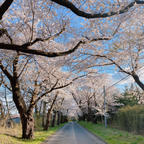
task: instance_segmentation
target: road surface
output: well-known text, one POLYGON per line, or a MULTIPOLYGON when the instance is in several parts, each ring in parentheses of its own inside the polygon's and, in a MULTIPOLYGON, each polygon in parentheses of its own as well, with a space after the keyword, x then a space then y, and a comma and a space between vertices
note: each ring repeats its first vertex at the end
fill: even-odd
POLYGON ((78 124, 74 122, 71 122, 67 124, 57 132, 50 138, 44 143, 42 144, 107 144, 105 143, 101 140, 89 132, 78 124))

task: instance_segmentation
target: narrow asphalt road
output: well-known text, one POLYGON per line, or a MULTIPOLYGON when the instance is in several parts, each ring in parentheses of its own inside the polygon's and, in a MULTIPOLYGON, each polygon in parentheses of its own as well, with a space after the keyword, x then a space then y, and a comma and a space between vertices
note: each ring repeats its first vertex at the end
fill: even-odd
POLYGON ((78 124, 74 122, 71 122, 67 124, 57 132, 52 137, 47 140, 44 144, 107 144, 105 143, 95 136, 82 127, 78 124))

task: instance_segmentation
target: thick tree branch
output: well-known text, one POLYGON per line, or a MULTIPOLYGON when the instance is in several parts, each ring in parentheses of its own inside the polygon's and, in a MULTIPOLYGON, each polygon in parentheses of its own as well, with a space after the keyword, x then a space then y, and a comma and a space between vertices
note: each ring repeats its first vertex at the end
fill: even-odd
POLYGON ((134 6, 136 4, 144 4, 144 1, 138 0, 136 0, 132 2, 126 6, 121 8, 120 10, 116 11, 110 11, 106 13, 93 13, 95 14, 85 12, 76 7, 73 3, 68 0, 50 0, 52 1, 71 10, 72 12, 79 16, 84 17, 89 19, 96 18, 104 18, 116 15, 117 14, 122 14, 128 12, 128 10, 134 6))
MULTIPOLYGON (((132 2, 123 8, 123 6, 120 10, 116 11, 112 11, 105 13, 93 13, 95 14, 85 12, 76 7, 73 3, 67 0, 50 0, 52 1, 71 10, 74 13, 79 16, 84 17, 89 19, 90 18, 103 18, 112 16, 118 14, 122 14, 128 12, 128 10, 134 6, 136 4, 144 4, 144 1, 138 0, 134 0, 136 1, 132 2)), ((0 20, 2 20, 2 18, 5 13, 11 5, 13 1, 14 0, 5 0, 5 1, 0 7, 0 20)))
POLYGON ((0 43, 0 49, 9 50, 15 51, 14 50, 18 52, 22 52, 24 53, 37 55, 49 57, 53 57, 64 56, 72 53, 76 50, 77 50, 80 45, 86 43, 82 41, 79 41, 74 48, 71 49, 67 51, 61 52, 46 52, 41 50, 29 49, 26 45, 22 45, 8 44, 0 43))
POLYGON ((4 87, 6 87, 9 91, 13 91, 12 90, 5 81, 4 78, 4 77, 1 72, 1 76, 0 77, 1 77, 0 84, 1 86, 3 83, 4 87))
POLYGON ((140 80, 138 75, 133 71, 131 75, 137 84, 140 86, 143 91, 144 89, 144 85, 140 80))
POLYGON ((119 68, 120 71, 125 73, 129 75, 131 75, 131 73, 126 71, 116 62, 112 59, 108 57, 105 55, 96 54, 84 53, 86 55, 95 56, 96 57, 103 58, 108 60, 114 65, 118 68, 119 68))
POLYGON ((12 92, 12 91, 11 87, 7 86, 9 85, 7 84, 3 81, 3 85, 10 91, 12 92))
POLYGON ((138 62, 140 54, 142 50, 139 46, 138 51, 136 54, 136 57, 134 61, 135 63, 135 67, 134 65, 133 71, 137 70, 138 68, 138 62))
POLYGON ((19 55, 20 56, 18 52, 13 61, 13 77, 14 79, 18 79, 18 74, 17 67, 19 59, 19 55))
POLYGON ((25 67, 26 67, 28 63, 31 58, 29 57, 23 67, 21 71, 18 76, 18 78, 19 78, 25 69, 25 67))
POLYGON ((73 79, 68 83, 64 85, 59 86, 54 88, 54 90, 64 88, 70 85, 75 81, 80 78, 85 77, 87 75, 83 75, 79 76, 73 79))
POLYGON ((8 71, 3 65, 1 61, 0 62, 0 68, 6 76, 7 76, 10 81, 12 81, 13 77, 12 76, 8 71))
POLYGON ((46 95, 54 90, 56 86, 57 85, 59 80, 57 80, 50 90, 47 91, 43 93, 35 100, 34 105, 46 95))
POLYGON ((111 62, 109 63, 97 64, 87 66, 87 68, 89 68, 99 66, 109 66, 114 64, 111 62))
POLYGON ((11 5, 13 1, 14 0, 5 0, 5 1, 0 7, 0 20, 2 20, 2 18, 5 13, 11 5))
POLYGON ((32 46, 33 45, 38 42, 43 42, 47 41, 52 40, 62 34, 65 30, 65 24, 64 26, 61 30, 61 31, 55 34, 54 35, 44 39, 40 38, 37 38, 31 42, 28 42, 22 45, 24 47, 32 46))
POLYGON ((50 90, 47 91, 42 94, 35 100, 34 105, 46 95, 54 90, 55 90, 67 87, 68 86, 74 82, 76 80, 85 76, 87 75, 82 75, 80 76, 79 76, 73 79, 68 83, 64 85, 58 86, 57 85, 59 80, 57 80, 50 90))
POLYGON ((121 23, 121 21, 116 28, 111 35, 112 36, 105 36, 91 39, 86 36, 85 38, 89 41, 84 42, 86 43, 89 43, 99 41, 107 40, 111 40, 115 35, 118 31, 119 27, 120 29, 121 23))
POLYGON ((54 99, 53 99, 49 109, 50 112, 52 110, 58 96, 58 92, 57 92, 54 97, 54 99))
POLYGON ((1 28, 0 31, 0 37, 1 37, 5 34, 8 38, 10 41, 12 45, 13 41, 7 30, 3 28, 1 28))
POLYGON ((22 45, 10 44, 0 43, 0 49, 9 50, 11 50, 19 52, 24 52, 24 53, 37 55, 49 57, 53 57, 64 56, 72 53, 76 50, 77 50, 80 45, 83 44, 99 41, 106 40, 111 40, 116 33, 118 29, 119 28, 121 23, 120 23, 116 29, 112 34, 112 36, 104 37, 95 38, 91 39, 87 37, 84 38, 88 39, 86 41, 80 40, 75 46, 75 47, 67 51, 61 52, 46 52, 42 50, 40 50, 30 49, 28 48, 36 43, 41 41, 42 42, 53 39, 58 36, 65 30, 65 25, 62 30, 58 33, 57 33, 54 35, 45 39, 37 38, 31 42, 26 43, 22 45))

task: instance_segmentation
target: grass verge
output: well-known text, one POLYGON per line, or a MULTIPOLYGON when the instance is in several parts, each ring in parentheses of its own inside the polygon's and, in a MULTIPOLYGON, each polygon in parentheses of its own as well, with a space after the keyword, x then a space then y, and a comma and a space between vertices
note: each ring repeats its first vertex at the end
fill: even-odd
POLYGON ((94 124, 90 122, 87 122, 81 121, 77 123, 79 123, 79 124, 87 129, 91 132, 103 139, 107 144, 144 144, 144 137, 139 135, 134 135, 125 131, 117 130, 119 129, 109 128, 110 127, 106 128, 103 125, 99 124, 94 124))
POLYGON ((35 131, 34 134, 34 139, 32 140, 22 140, 21 137, 21 128, 20 126, 14 127, 16 128, 10 129, 0 128, 0 144, 39 144, 46 140, 47 138, 48 137, 55 133, 57 130, 61 128, 64 124, 59 125, 61 126, 57 126, 53 128, 49 128, 49 130, 47 131, 41 131, 43 130, 35 131))

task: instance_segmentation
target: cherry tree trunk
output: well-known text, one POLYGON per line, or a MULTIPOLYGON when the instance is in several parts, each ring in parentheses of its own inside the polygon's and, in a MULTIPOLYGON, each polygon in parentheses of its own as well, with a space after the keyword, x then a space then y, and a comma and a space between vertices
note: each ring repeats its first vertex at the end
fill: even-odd
POLYGON ((63 123, 63 113, 61 112, 60 124, 61 123, 63 123))
POLYGON ((46 113, 46 102, 43 101, 43 109, 42 122, 42 126, 44 129, 45 125, 46 113))
POLYGON ((34 124, 33 113, 33 109, 32 107, 31 111, 27 112, 27 109, 23 96, 21 95, 19 83, 17 79, 13 78, 13 81, 11 83, 13 96, 13 100, 20 115, 21 122, 22 126, 22 138, 25 139, 32 139, 34 134, 34 124))
POLYGON ((46 125, 44 126, 44 130, 48 130, 50 123, 50 116, 54 105, 58 95, 58 93, 57 93, 54 98, 49 109, 47 113, 47 116, 46 125))
POLYGON ((51 126, 54 127, 55 126, 56 116, 56 111, 53 111, 54 113, 52 120, 52 122, 51 126))
POLYGON ((47 115, 46 123, 44 127, 44 130, 48 130, 48 129, 50 125, 50 120, 51 110, 49 108, 47 115))
POLYGON ((57 125, 60 125, 60 112, 58 110, 57 115, 57 125))
POLYGON ((21 117, 22 129, 22 138, 25 139, 33 139, 34 135, 34 121, 33 114, 25 114, 27 115, 23 114, 21 117))

